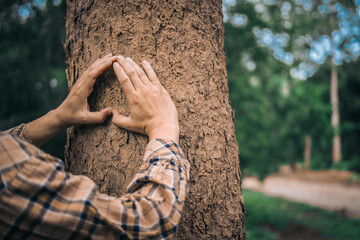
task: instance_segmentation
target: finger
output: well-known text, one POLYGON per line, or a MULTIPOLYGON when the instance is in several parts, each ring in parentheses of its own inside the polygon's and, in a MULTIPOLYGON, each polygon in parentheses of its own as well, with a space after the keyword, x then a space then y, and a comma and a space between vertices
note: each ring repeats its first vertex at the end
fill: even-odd
POLYGON ((103 57, 104 58, 102 59, 107 58, 112 56, 112 53, 109 53, 103 57))
POLYGON ((124 90, 125 94, 128 99, 131 98, 132 94, 136 93, 135 92, 135 89, 133 85, 128 76, 118 62, 115 62, 113 66, 115 73, 121 85, 124 90))
POLYGON ((118 61, 120 65, 123 69, 124 71, 129 77, 132 83, 136 90, 137 90, 143 87, 144 85, 137 73, 137 72, 127 60, 122 56, 118 56, 118 61))
POLYGON ((90 69, 89 73, 90 78, 96 78, 100 75, 113 64, 116 60, 116 56, 114 57, 103 58, 96 62, 91 66, 91 71, 90 69))
POLYGON ((115 110, 113 110, 112 113, 113 114, 112 123, 117 126, 123 128, 127 130, 131 130, 132 124, 130 117, 122 115, 119 111, 115 110))
POLYGON ((91 65, 87 71, 87 75, 86 72, 82 81, 83 84, 89 95, 92 91, 97 77, 100 75, 107 69, 111 66, 114 61, 116 61, 116 57, 113 57, 105 59, 100 59, 91 65))
POLYGON ((94 67, 98 65, 99 61, 100 61, 104 59, 108 58, 112 56, 112 53, 110 53, 105 56, 101 58, 100 57, 98 58, 97 59, 90 67, 94 68, 94 67))
POLYGON ((142 63, 142 64, 147 75, 149 80, 154 84, 162 86, 159 80, 158 79, 156 74, 150 64, 145 60, 142 63))
POLYGON ((83 114, 85 114, 84 119, 84 123, 88 124, 95 123, 103 123, 112 113, 112 109, 110 108, 105 108, 98 112, 87 112, 83 114))
POLYGON ((138 75, 142 81, 145 85, 149 85, 151 83, 148 78, 144 71, 136 64, 134 60, 129 57, 126 58, 126 59, 132 66, 137 72, 138 75))

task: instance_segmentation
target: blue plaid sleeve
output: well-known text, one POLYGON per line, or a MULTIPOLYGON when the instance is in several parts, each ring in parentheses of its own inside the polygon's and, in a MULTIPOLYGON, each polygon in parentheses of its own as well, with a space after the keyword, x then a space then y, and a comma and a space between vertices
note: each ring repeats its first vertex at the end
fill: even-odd
POLYGON ((129 186, 129 192, 124 196, 117 198, 98 193, 97 188, 93 181, 86 177, 73 175, 66 172, 62 161, 40 150, 28 142, 19 139, 15 131, 10 134, 0 134, 0 239, 117 239, 121 238, 128 239, 171 239, 175 237, 187 191, 187 183, 190 165, 178 145, 174 142, 159 139, 151 141, 147 147, 143 164, 129 186))

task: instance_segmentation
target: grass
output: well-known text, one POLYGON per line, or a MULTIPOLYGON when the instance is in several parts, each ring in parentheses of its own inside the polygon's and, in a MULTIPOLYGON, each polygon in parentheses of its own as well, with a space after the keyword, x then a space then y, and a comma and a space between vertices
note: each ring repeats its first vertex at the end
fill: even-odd
POLYGON ((335 211, 328 211, 315 207, 299 203, 287 201, 280 198, 267 196, 262 193, 254 192, 247 190, 243 190, 243 194, 245 199, 245 204, 247 213, 245 223, 247 231, 247 240, 276 240, 280 232, 284 231, 294 224, 315 230, 320 234, 321 238, 335 240, 353 240, 360 239, 360 220, 345 218, 335 211))

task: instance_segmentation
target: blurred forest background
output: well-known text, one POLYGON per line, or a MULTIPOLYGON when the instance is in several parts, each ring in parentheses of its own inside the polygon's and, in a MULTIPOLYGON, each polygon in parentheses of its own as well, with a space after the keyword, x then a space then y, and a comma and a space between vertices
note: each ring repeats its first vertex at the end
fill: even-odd
MULTIPOLYGON (((225 43, 231 103, 236 115, 236 131, 240 154, 241 169, 244 175, 256 175, 262 178, 278 170, 279 166, 298 163, 303 165, 306 138, 311 140, 310 169, 327 169, 332 168, 360 172, 360 77, 359 73, 360 35, 360 0, 333 1, 327 0, 224 0, 223 7, 226 39, 225 43), (333 107, 330 101, 331 72, 336 73, 338 85, 340 125, 336 127, 332 126, 331 117, 333 113, 333 107), (341 160, 333 164, 332 149, 334 136, 341 136, 341 160)), ((65 58, 62 42, 65 38, 65 21, 66 5, 64 0, 1 0, 0 5, 0 129, 4 130, 24 122, 28 122, 57 107, 66 96, 68 90, 65 72, 65 58)), ((66 139, 65 132, 43 146, 45 150, 62 158, 66 139)))

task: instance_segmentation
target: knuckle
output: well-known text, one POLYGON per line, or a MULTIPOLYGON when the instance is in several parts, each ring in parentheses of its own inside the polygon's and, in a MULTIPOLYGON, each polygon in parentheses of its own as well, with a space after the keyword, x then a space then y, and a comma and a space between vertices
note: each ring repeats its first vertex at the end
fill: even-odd
POLYGON ((151 90, 149 91, 150 90, 146 87, 143 86, 139 87, 137 89, 137 95, 139 96, 137 96, 139 101, 150 94, 151 90))
POLYGON ((155 86, 151 86, 147 92, 145 94, 153 96, 156 96, 161 94, 161 90, 157 87, 155 86))
POLYGON ((128 76, 124 77, 126 76, 122 77, 118 80, 122 83, 125 83, 131 80, 129 78, 128 76))
POLYGON ((143 71, 139 71, 139 76, 142 78, 146 76, 146 75, 143 71))
POLYGON ((131 69, 128 71, 130 76, 134 76, 136 73, 134 69, 131 69))

